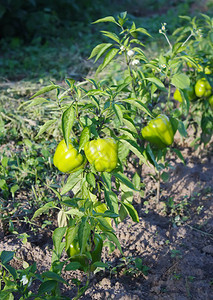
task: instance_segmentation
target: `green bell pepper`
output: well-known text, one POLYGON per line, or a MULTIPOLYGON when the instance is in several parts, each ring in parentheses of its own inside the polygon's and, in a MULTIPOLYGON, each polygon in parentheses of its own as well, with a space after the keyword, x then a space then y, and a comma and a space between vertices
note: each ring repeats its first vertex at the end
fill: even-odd
POLYGON ((149 121, 147 125, 143 128, 142 129, 141 133, 143 138, 151 143, 155 145, 159 148, 164 148, 172 144, 174 140, 174 134, 173 130, 172 125, 169 119, 166 115, 161 114, 156 117, 156 118, 149 121))

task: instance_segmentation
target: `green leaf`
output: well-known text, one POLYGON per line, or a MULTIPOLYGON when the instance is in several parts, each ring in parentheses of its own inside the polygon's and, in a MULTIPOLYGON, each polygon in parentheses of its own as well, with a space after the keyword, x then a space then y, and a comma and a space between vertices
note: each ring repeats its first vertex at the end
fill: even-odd
POLYGON ((187 90, 180 90, 180 93, 183 100, 183 111, 185 116, 187 116, 189 113, 190 103, 189 98, 187 92, 187 90))
POLYGON ((163 181, 164 182, 168 182, 168 181, 170 177, 169 173, 167 172, 162 172, 162 174, 160 176, 163 181))
POLYGON ((97 71, 98 73, 98 71, 102 71, 113 59, 116 55, 118 53, 119 49, 113 48, 106 54, 106 55, 103 62, 99 67, 97 71))
POLYGON ((90 172, 90 173, 87 174, 86 177, 87 182, 94 188, 96 187, 96 182, 94 174, 90 172))
POLYGON ((198 66, 196 62, 193 57, 186 55, 182 56, 180 56, 180 59, 182 59, 190 63, 194 68, 198 68, 198 66))
POLYGON ((38 293, 39 295, 43 295, 45 293, 51 292, 55 289, 57 285, 57 281, 53 280, 46 280, 48 281, 44 281, 43 284, 42 282, 39 288, 38 293))
POLYGON ((127 201, 126 201, 122 203, 123 207, 124 205, 125 207, 128 212, 128 213, 134 222, 139 222, 139 219, 137 211, 135 209, 131 203, 127 201))
POLYGON ((132 179, 134 185, 137 190, 140 190, 141 184, 141 177, 139 176, 137 172, 136 172, 133 177, 133 181, 132 179))
POLYGON ((94 24, 104 22, 112 22, 116 24, 117 24, 117 23, 114 17, 110 16, 106 17, 105 17, 97 20, 92 23, 94 24))
MULTIPOLYGON (((92 89, 87 92, 87 96, 96 96, 94 95, 102 96, 103 95, 108 96, 108 93, 100 89, 92 89)), ((96 105, 97 107, 97 104, 96 105)))
POLYGON ((127 87, 129 86, 131 81, 132 81, 132 78, 129 79, 131 80, 125 80, 125 82, 121 84, 119 84, 116 88, 116 93, 118 94, 122 91, 127 91, 127 87))
POLYGON ((0 188, 3 189, 4 188, 5 189, 6 188, 8 190, 7 184, 5 179, 1 179, 0 182, 0 188))
POLYGON ((147 114, 153 118, 154 118, 154 116, 150 110, 149 110, 147 106, 142 103, 143 102, 138 99, 134 98, 129 98, 127 99, 120 99, 120 101, 123 101, 132 105, 138 108, 143 111, 147 114))
POLYGON ((120 139, 118 146, 118 156, 120 161, 122 162, 122 161, 126 160, 127 156, 128 156, 130 151, 128 147, 127 148, 126 144, 122 143, 120 139))
POLYGON ((149 155, 151 159, 152 163, 159 172, 161 169, 161 168, 158 164, 156 160, 155 156, 149 144, 148 144, 146 148, 146 151, 149 155))
POLYGON ((185 50, 186 48, 186 46, 181 46, 184 44, 181 42, 177 42, 179 43, 175 43, 173 46, 172 50, 174 54, 180 53, 181 52, 185 50))
POLYGON ((132 203, 133 199, 133 191, 131 190, 127 191, 126 186, 122 184, 121 187, 122 192, 121 199, 123 202, 126 200, 131 203, 132 203))
POLYGON ((175 152, 175 153, 180 159, 183 163, 184 165, 185 163, 185 161, 183 156, 180 150, 179 150, 175 148, 171 148, 172 151, 175 152))
POLYGON ((112 177, 110 173, 106 172, 102 172, 101 176, 108 189, 111 190, 111 177, 112 177))
POLYGON ((133 30, 130 30, 130 34, 131 33, 139 32, 148 36, 151 37, 151 36, 145 28, 137 28, 133 30))
POLYGON ((117 195, 113 192, 109 190, 106 188, 104 188, 104 191, 105 199, 107 203, 107 204, 111 211, 117 214, 118 214, 118 200, 117 195))
POLYGON ((56 195, 60 202, 61 200, 61 196, 59 192, 57 190, 45 183, 43 184, 47 186, 47 188, 48 188, 56 195))
POLYGON ((136 142, 131 140, 125 139, 120 139, 121 142, 126 145, 127 148, 131 151, 144 163, 146 163, 146 160, 140 148, 136 142))
POLYGON ((113 107, 113 109, 121 125, 123 124, 123 113, 121 108, 118 104, 114 104, 113 107))
POLYGON ((53 127, 51 126, 59 120, 55 119, 52 119, 54 120, 49 120, 44 123, 45 124, 41 126, 38 133, 35 138, 37 138, 42 134, 47 131, 50 127, 53 127))
POLYGON ((63 227, 67 226, 67 216, 64 210, 62 208, 58 213, 57 217, 58 227, 63 227))
POLYGON ((186 20, 189 22, 191 21, 191 17, 187 16, 180 16, 178 17, 186 20))
MULTIPOLYGON (((121 134, 122 133, 124 138, 125 135, 125 138, 129 139, 136 142, 137 140, 134 136, 132 132, 128 129, 126 128, 121 128, 120 126, 119 130, 121 134)), ((120 160, 120 157, 119 158, 120 160)))
POLYGON ((4 156, 1 161, 2 166, 3 166, 5 169, 8 165, 9 158, 5 156, 4 156))
POLYGON ((122 251, 120 243, 118 239, 114 233, 110 231, 105 231, 107 232, 104 232, 108 238, 108 239, 114 243, 115 243, 115 244, 123 256, 123 251, 122 251))
POLYGON ((61 228, 56 228, 53 233, 52 240, 53 240, 54 248, 55 253, 60 257, 62 252, 61 249, 62 240, 64 236, 66 231, 66 227, 59 227, 61 228))
POLYGON ((62 116, 62 128, 63 136, 67 146, 68 149, 69 147, 69 141, 70 135, 74 121, 75 117, 75 112, 72 105, 70 105, 70 107, 64 111, 63 115, 62 116))
POLYGON ((167 90, 164 85, 162 81, 156 77, 148 77, 144 79, 148 81, 149 81, 155 84, 158 88, 162 90, 167 91, 167 90))
POLYGON ((0 293, 0 299, 3 300, 14 300, 14 296, 13 296, 12 292, 14 292, 14 288, 12 287, 9 289, 8 287, 7 290, 1 290, 0 293))
POLYGON ((90 137, 90 131, 89 127, 85 127, 82 132, 80 137, 79 146, 79 152, 84 148, 85 144, 89 141, 90 137))
POLYGON ((96 56, 95 63, 109 48, 113 45, 110 43, 104 43, 97 45, 92 51, 90 57, 87 59, 90 59, 94 57, 95 56, 96 56))
POLYGON ((99 268, 107 268, 110 266, 106 263, 105 263, 97 261, 98 262, 93 263, 92 266, 92 267, 99 268))
POLYGON ((108 37, 118 43, 120 42, 119 38, 115 33, 107 31, 100 31, 102 32, 104 36, 108 37))
POLYGON ((13 259, 15 252, 13 251, 7 251, 3 250, 1 253, 0 258, 2 264, 4 265, 11 261, 13 259))
POLYGON ((79 216, 77 217, 81 217, 85 214, 83 212, 76 208, 73 208, 69 209, 67 212, 66 210, 66 214, 68 214, 72 216, 72 217, 79 216))
POLYGON ((94 218, 98 221, 99 225, 100 225, 106 230, 111 231, 109 230, 113 231, 113 229, 109 224, 107 220, 103 217, 99 216, 101 217, 96 217, 94 218))
POLYGON ((40 97, 37 98, 33 100, 29 102, 31 103, 28 105, 27 104, 27 108, 29 108, 33 106, 40 105, 44 103, 48 103, 49 101, 47 99, 40 97))
MULTIPOLYGON (((108 218, 106 217, 111 218, 117 218, 119 215, 118 214, 113 212, 109 210, 108 210, 103 213, 101 213, 101 216, 103 216, 104 218, 108 218)), ((100 213, 96 213, 99 214, 100 214, 100 213)))
POLYGON ((4 268, 6 268, 9 273, 13 276, 14 280, 16 280, 18 275, 16 269, 9 265, 10 264, 6 264, 5 263, 4 268))
POLYGON ((11 194, 12 192, 12 196, 14 199, 15 193, 18 189, 19 191, 19 186, 17 184, 13 185, 10 189, 11 194))
POLYGON ((188 134, 185 127, 184 123, 180 120, 179 119, 178 129, 179 133, 184 137, 187 137, 188 135, 188 134))
POLYGON ((123 119, 123 122, 127 127, 129 129, 133 132, 137 134, 137 130, 135 126, 134 121, 129 117, 125 116, 123 119))
POLYGON ((56 202, 52 201, 45 204, 45 205, 41 207, 37 210, 35 212, 32 218, 32 220, 33 220, 40 215, 45 212, 49 210, 50 209, 55 207, 55 203, 56 202))
POLYGON ((181 89, 185 89, 189 88, 190 84, 190 79, 186 74, 180 73, 178 73, 173 76, 171 81, 172 85, 174 85, 176 88, 181 89))
POLYGON ((65 250, 67 251, 70 245, 78 235, 78 233, 79 225, 77 224, 74 225, 76 226, 72 226, 68 227, 66 234, 65 243, 65 250))
POLYGON ((171 123, 174 134, 175 134, 178 128, 179 120, 178 119, 173 117, 169 117, 169 119, 171 123))
POLYGON ((89 223, 87 219, 87 217, 83 217, 79 227, 78 234, 78 239, 81 252, 81 254, 85 252, 87 244, 87 242, 89 238, 91 229, 91 225, 89 223))
POLYGON ((65 272, 66 271, 78 270, 81 266, 82 265, 78 262, 73 262, 69 263, 65 268, 65 272))
POLYGON ((83 172, 83 170, 79 170, 76 172, 71 174, 68 178, 66 184, 62 187, 61 194, 62 195, 66 194, 69 191, 80 181, 81 181, 81 176, 79 179, 79 175, 83 172))
POLYGON ((119 216, 122 223, 126 218, 128 215, 127 209, 122 205, 122 202, 121 204, 119 212, 119 216))
POLYGON ((40 95, 48 92, 55 89, 60 88, 61 88, 60 86, 56 85, 52 85, 54 84, 47 86, 43 88, 33 95, 30 99, 34 98, 40 95))
POLYGON ((74 87, 75 81, 75 80, 71 78, 66 78, 65 81, 69 87, 70 89, 71 92, 74 87))
POLYGON ((53 280, 57 282, 60 282, 66 284, 68 283, 59 275, 54 272, 48 271, 47 272, 43 272, 42 275, 43 278, 47 278, 53 280))
POLYGON ((125 185, 129 188, 133 190, 137 191, 137 190, 133 184, 128 178, 127 176, 120 172, 116 173, 113 173, 114 176, 125 185))

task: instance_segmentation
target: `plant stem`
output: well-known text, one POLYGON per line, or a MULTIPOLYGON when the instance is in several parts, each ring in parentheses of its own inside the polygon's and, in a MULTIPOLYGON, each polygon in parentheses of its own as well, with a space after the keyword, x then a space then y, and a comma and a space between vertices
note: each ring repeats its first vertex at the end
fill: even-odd
POLYGON ((188 37, 183 43, 181 46, 182 48, 184 46, 193 35, 192 31, 191 33, 188 37))
POLYGON ((133 92, 135 97, 136 97, 136 94, 134 82, 134 77, 132 73, 132 71, 130 67, 129 61, 127 56, 127 52, 125 50, 125 56, 127 67, 129 72, 129 76, 130 75, 132 79, 131 83, 132 89, 133 92))
POLYGON ((157 191, 156 198, 156 202, 159 203, 160 197, 160 180, 161 176, 160 178, 160 173, 161 172, 157 171, 157 191))
POLYGON ((85 286, 81 288, 78 292, 77 296, 72 299, 74 300, 78 300, 85 292, 88 288, 89 287, 90 279, 90 272, 88 272, 87 280, 85 286))
POLYGON ((166 34, 164 32, 163 34, 165 37, 170 47, 171 50, 172 48, 172 46, 166 34))

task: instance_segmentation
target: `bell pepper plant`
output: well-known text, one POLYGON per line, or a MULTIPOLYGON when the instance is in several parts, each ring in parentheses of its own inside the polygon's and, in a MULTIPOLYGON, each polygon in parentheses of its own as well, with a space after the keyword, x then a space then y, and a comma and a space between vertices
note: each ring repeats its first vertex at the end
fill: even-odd
MULTIPOLYGON (((179 39, 173 46, 166 35, 166 24, 162 25, 161 33, 166 37, 170 49, 151 60, 147 58, 143 50, 143 45, 138 37, 141 35, 150 36, 145 28, 136 28, 134 21, 129 28, 125 11, 118 18, 108 17, 99 20, 95 23, 110 22, 120 31, 118 35, 103 30, 103 35, 112 41, 97 45, 91 52, 90 58, 101 59, 101 63, 97 70, 97 74, 107 67, 119 54, 123 57, 126 69, 119 81, 114 77, 112 83, 106 84, 106 80, 100 81, 89 78, 82 82, 77 82, 69 77, 65 81, 66 85, 61 86, 53 83, 37 92, 33 97, 38 97, 35 101, 36 106, 40 100, 46 105, 40 95, 50 92, 56 95, 46 102, 54 109, 52 120, 47 120, 45 124, 41 127, 38 135, 56 126, 62 131, 63 139, 57 147, 53 159, 53 163, 61 172, 62 184, 57 188, 50 186, 57 198, 48 203, 34 214, 35 217, 51 208, 58 209, 58 227, 54 232, 54 249, 52 263, 54 270, 67 263, 66 269, 73 270, 77 261, 80 265, 80 269, 89 272, 98 266, 103 267, 107 266, 101 262, 101 253, 103 245, 103 241, 107 240, 108 245, 116 246, 123 255, 121 246, 112 226, 112 220, 116 225, 128 216, 135 222, 139 222, 139 216, 133 204, 133 200, 135 193, 142 195, 142 185, 140 173, 142 162, 155 167, 158 182, 157 197, 159 201, 160 189, 160 180, 167 177, 164 171, 170 166, 166 158, 167 152, 172 151, 183 161, 184 160, 179 150, 172 147, 176 130, 184 137, 187 135, 184 122, 191 108, 189 102, 194 96, 194 79, 190 81, 190 76, 184 73, 184 67, 188 61, 196 65, 192 56, 187 54, 187 44, 192 34, 181 43, 179 39), (171 98, 172 85, 177 91, 173 97, 182 102, 181 109, 173 109, 171 98), (124 172, 132 161, 136 171, 130 179, 124 172), (69 257, 66 262, 61 263, 60 259, 64 249, 69 257), (132 159, 132 154, 137 157, 139 159, 132 159), (144 120, 149 120, 145 127, 144 120), (60 118, 62 124, 57 125, 60 118)), ((211 87, 207 80, 202 78, 196 85, 195 90, 197 97, 209 97, 211 93, 211 87), (200 89, 199 84, 204 91, 200 89)))

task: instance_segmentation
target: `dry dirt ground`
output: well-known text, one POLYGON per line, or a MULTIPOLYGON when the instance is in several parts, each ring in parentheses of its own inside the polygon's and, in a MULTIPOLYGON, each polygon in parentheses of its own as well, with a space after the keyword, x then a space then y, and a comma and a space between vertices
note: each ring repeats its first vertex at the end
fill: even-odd
MULTIPOLYGON (((148 273, 144 274, 137 272, 133 275, 126 274, 126 268, 121 267, 120 254, 117 249, 109 255, 104 251, 102 259, 106 261, 112 261, 111 266, 116 267, 113 272, 108 271, 96 273, 92 276, 89 288, 81 299, 122 299, 159 300, 163 299, 170 300, 184 300, 188 299, 199 300, 213 300, 213 198, 213 157, 210 151, 193 152, 189 147, 182 147, 182 153, 186 161, 185 165, 176 158, 171 158, 170 178, 167 182, 161 184, 161 193, 160 202, 156 203, 156 190, 155 183, 147 174, 152 170, 142 165, 142 178, 146 185, 145 197, 140 200, 137 196, 134 203, 139 215, 140 223, 134 223, 128 218, 115 229, 123 249, 125 256, 142 258, 143 265, 149 268, 148 273)), ((16 255, 30 263, 36 261, 39 272, 47 271, 51 264, 51 252, 52 244, 50 235, 41 235, 29 238, 27 243, 23 244, 14 236, 6 236, 0 235, 0 250, 16 250, 16 255)), ((69 281, 76 275, 83 283, 86 277, 80 272, 70 272, 64 273, 64 278, 69 281)), ((75 287, 71 290, 63 288, 63 295, 72 299, 75 295, 75 287)), ((20 267, 20 262, 17 262, 17 267, 20 267)))

